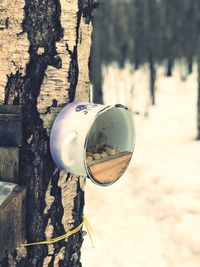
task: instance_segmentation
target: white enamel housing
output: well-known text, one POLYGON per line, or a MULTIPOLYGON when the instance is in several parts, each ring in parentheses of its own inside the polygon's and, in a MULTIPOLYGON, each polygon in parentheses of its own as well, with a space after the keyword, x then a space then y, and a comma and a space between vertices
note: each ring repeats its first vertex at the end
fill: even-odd
POLYGON ((135 134, 131 111, 121 105, 107 106, 96 104, 76 102, 72 102, 64 107, 55 120, 51 131, 50 140, 50 148, 53 159, 58 168, 67 172, 88 177, 95 182, 99 183, 88 171, 86 163, 86 148, 93 144, 98 145, 105 143, 114 147, 118 147, 123 151, 128 151, 133 152, 135 139, 135 134))

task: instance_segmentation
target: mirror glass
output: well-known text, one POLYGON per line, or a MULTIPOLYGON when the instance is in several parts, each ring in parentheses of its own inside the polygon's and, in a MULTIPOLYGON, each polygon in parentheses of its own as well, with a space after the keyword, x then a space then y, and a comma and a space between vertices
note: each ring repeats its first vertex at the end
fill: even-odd
POLYGON ((131 159, 133 150, 133 131, 132 118, 127 110, 119 108, 113 107, 103 112, 102 114, 100 113, 94 122, 90 130, 88 135, 88 139, 86 147, 86 163, 89 176, 92 180, 99 184, 104 185, 108 185, 114 182, 120 178, 127 168, 131 159))

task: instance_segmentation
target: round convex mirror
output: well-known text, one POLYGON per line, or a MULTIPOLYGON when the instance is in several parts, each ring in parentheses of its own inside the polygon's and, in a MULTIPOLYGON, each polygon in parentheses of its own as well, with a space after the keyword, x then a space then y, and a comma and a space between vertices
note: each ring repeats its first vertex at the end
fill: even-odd
POLYGON ((131 112, 124 107, 115 105, 117 106, 101 111, 96 118, 93 123, 88 134, 86 144, 86 158, 85 162, 89 178, 98 184, 103 185, 109 185, 113 183, 120 178, 127 168, 131 159, 134 147, 134 140, 135 136, 131 112))

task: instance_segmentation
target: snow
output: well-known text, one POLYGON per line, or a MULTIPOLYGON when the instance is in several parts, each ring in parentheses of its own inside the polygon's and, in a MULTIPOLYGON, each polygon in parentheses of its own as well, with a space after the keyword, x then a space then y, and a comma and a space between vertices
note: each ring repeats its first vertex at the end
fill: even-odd
POLYGON ((155 107, 150 107, 148 97, 148 71, 146 66, 141 70, 133 72, 130 66, 126 66, 126 69, 120 71, 116 64, 104 69, 104 98, 106 105, 118 102, 132 107, 134 112, 141 113, 134 116, 136 132, 136 145, 133 157, 127 171, 119 181, 108 187, 99 187, 88 180, 85 192, 85 214, 94 230, 93 238, 94 248, 92 247, 88 235, 85 238, 82 249, 82 263, 84 267, 195 267, 200 267, 200 142, 195 141, 196 133, 196 121, 197 81, 196 68, 193 74, 183 81, 183 67, 177 64, 173 78, 167 78, 163 76, 163 67, 158 68, 159 77, 156 84, 157 90, 155 107), (145 117, 145 113, 149 114, 145 117))

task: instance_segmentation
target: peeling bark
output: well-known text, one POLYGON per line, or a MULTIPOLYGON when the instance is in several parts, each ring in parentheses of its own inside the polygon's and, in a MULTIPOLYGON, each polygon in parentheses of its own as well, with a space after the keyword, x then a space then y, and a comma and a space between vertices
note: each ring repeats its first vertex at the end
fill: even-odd
MULTIPOLYGON (((89 89, 88 60, 90 52, 91 38, 91 25, 90 20, 92 8, 90 1, 72 0, 0 0, 0 61, 1 65, 0 74, 0 103, 21 104, 23 112, 23 129, 24 139, 20 154, 20 183, 27 186, 27 214, 26 218, 27 243, 41 241, 52 237, 56 237, 77 226, 82 222, 82 218, 84 202, 84 194, 85 178, 70 175, 59 171, 52 160, 49 147, 49 135, 53 121, 64 105, 74 100, 81 101, 89 101, 89 89)), ((41 245, 18 249, 4 260, 2 266, 32 267, 47 266, 81 266, 80 259, 80 250, 83 239, 81 231, 66 239, 50 245, 41 245)))

